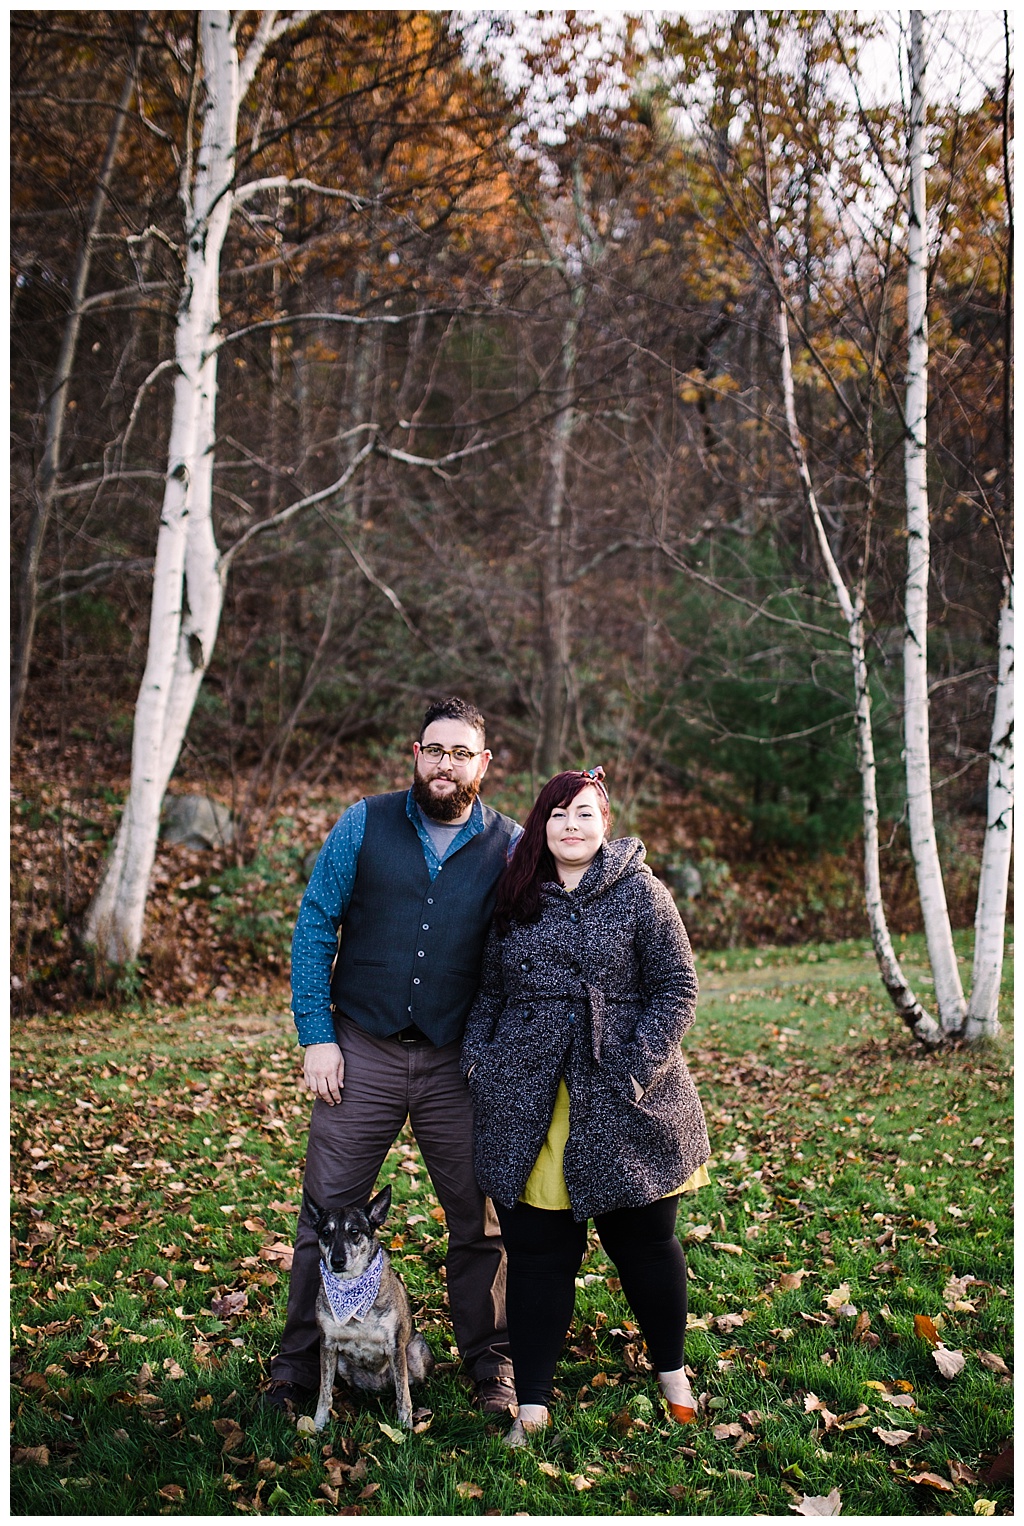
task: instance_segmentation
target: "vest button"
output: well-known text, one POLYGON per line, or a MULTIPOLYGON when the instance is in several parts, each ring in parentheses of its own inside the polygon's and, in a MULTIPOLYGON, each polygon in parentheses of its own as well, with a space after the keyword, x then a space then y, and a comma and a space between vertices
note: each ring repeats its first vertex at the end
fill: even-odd
POLYGON ((568 1021, 569 1019, 570 1024, 575 1023, 576 1017, 575 1012, 570 1012, 568 1021))
POLYGON ((573 911, 570 915, 570 921, 575 924, 578 920, 578 915, 573 911))

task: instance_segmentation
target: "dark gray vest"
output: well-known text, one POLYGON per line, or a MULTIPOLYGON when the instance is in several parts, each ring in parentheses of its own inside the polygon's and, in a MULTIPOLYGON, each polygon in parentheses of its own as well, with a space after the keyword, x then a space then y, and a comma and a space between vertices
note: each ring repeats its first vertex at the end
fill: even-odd
POLYGON ((515 822, 483 805, 484 829, 446 859, 432 883, 418 832, 406 812, 407 793, 402 791, 367 798, 366 824, 351 901, 344 919, 331 985, 332 1006, 374 1036, 383 1037, 414 1024, 438 1046, 460 1039, 478 985, 483 946, 494 906, 496 883, 505 865, 515 822))

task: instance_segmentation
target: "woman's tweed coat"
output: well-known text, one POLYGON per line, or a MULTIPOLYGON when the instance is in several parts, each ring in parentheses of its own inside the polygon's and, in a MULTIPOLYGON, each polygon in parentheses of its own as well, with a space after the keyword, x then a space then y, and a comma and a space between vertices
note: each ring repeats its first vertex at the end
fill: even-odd
POLYGON ((710 1155, 703 1109, 681 1053, 680 1037, 693 1024, 698 987, 688 938, 671 896, 644 862, 645 848, 637 838, 606 841, 574 891, 544 886, 540 921, 489 934, 479 993, 468 1018, 462 1058, 475 1109, 475 1170, 481 1190, 506 1207, 518 1202, 550 1125, 559 1080, 564 1076, 570 1096, 570 1129, 562 1164, 575 1220, 625 1207, 649 1204, 681 1185, 710 1155))

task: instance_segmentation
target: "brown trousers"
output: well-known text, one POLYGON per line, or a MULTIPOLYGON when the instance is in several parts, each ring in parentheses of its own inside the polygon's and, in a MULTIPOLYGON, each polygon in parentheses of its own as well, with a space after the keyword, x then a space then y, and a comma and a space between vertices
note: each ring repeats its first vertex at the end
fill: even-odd
MULTIPOLYGON (((332 1107, 318 1098, 313 1104, 305 1168, 305 1187, 319 1206, 366 1204, 385 1159, 408 1118, 447 1221, 446 1282, 455 1337, 466 1369, 473 1380, 511 1373, 505 1317, 505 1255, 494 1208, 477 1187, 473 1168, 471 1099, 459 1069, 460 1042, 437 1048, 426 1042, 410 1045, 370 1036, 351 1021, 339 1017, 336 1028, 346 1064, 341 1102, 332 1107)), ((271 1365, 271 1378, 316 1387, 319 1382, 319 1331, 313 1314, 319 1283, 319 1251, 314 1229, 303 1208, 298 1220, 285 1325, 279 1350, 271 1365)))

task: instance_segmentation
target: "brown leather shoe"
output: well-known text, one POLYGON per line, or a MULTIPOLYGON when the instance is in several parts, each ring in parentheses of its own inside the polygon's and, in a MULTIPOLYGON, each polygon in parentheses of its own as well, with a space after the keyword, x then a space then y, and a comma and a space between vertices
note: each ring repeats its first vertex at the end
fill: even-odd
POLYGON ((503 1414, 514 1410, 517 1402, 514 1384, 510 1376, 495 1375, 479 1379, 475 1384, 474 1405, 486 1414, 503 1414))

